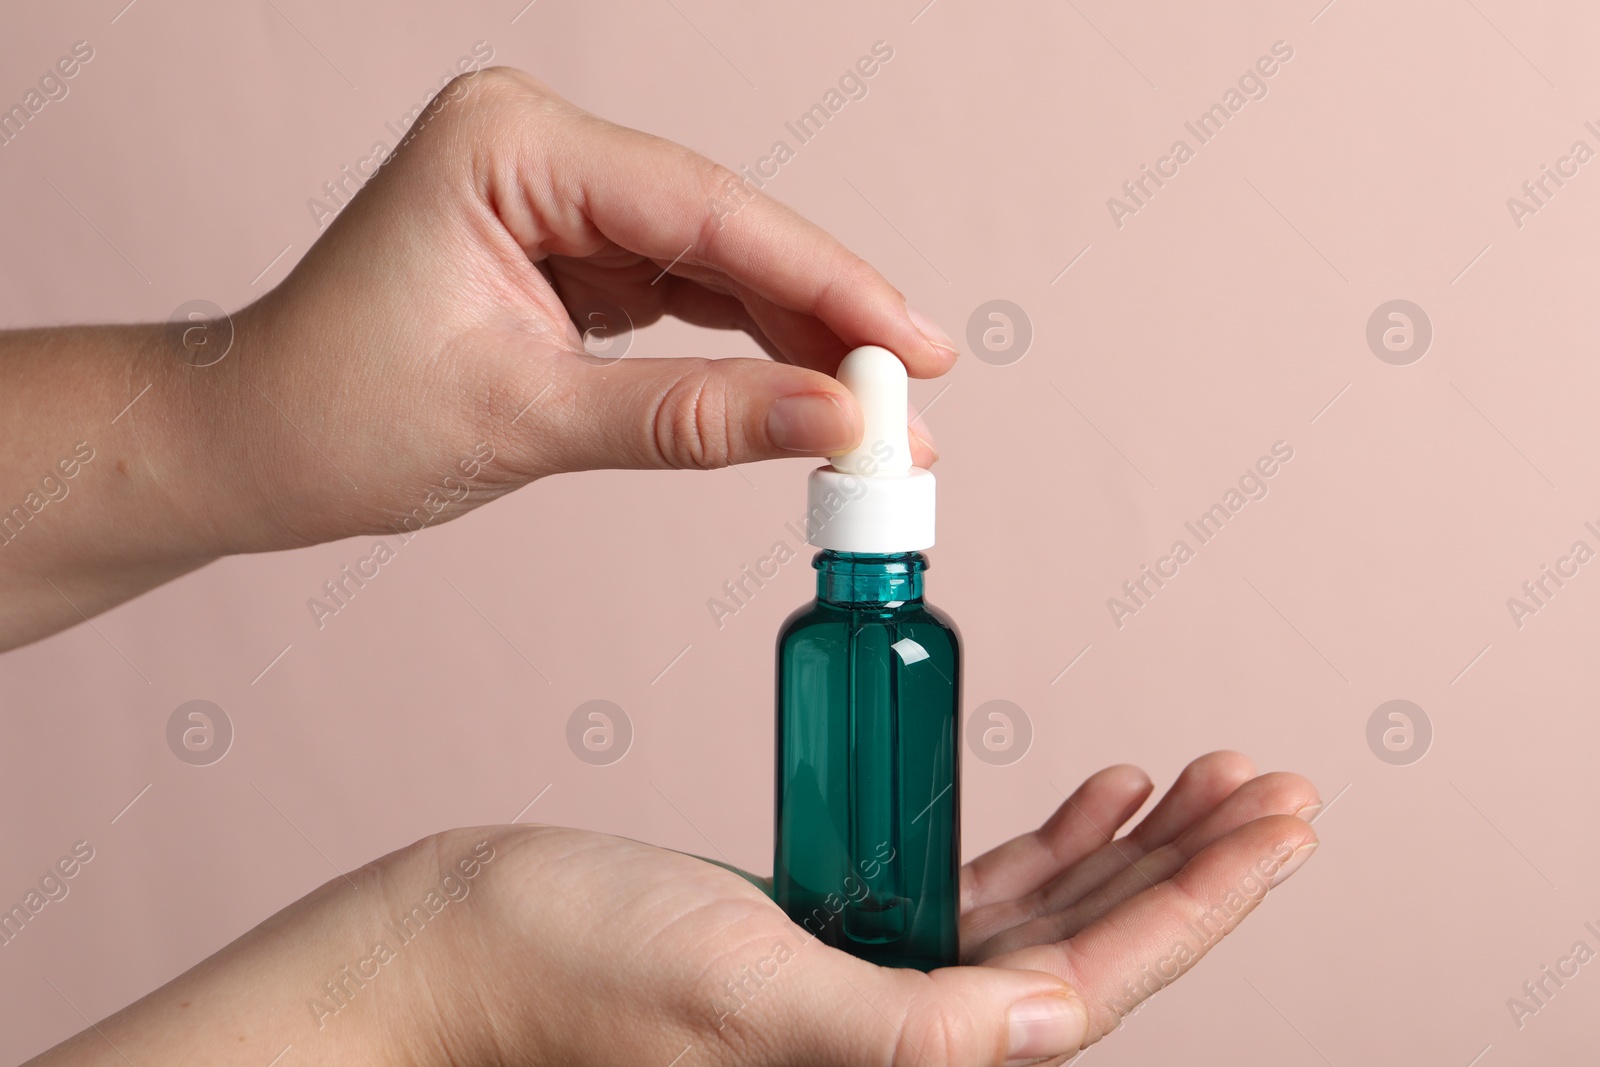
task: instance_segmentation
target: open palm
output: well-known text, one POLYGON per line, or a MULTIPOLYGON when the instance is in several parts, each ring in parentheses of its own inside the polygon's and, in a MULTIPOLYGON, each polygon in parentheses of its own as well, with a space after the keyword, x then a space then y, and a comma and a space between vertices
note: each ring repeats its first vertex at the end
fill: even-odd
POLYGON ((816 942, 769 901, 762 881, 638 842, 551 826, 499 830, 496 877, 482 885, 476 913, 482 934, 459 964, 478 979, 493 958, 493 980, 453 983, 442 1001, 470 1001, 461 1021, 493 1018, 506 1062, 519 1062, 518 1048, 537 1049, 557 1062, 656 1063, 871 1064, 987 1064, 1041 1060, 1098 1040, 1139 1002, 1188 968, 1307 856, 1316 838, 1303 818, 1319 805, 1312 785, 1295 774, 1254 776, 1248 759, 1221 751, 1193 761, 1138 826, 1121 839, 1112 837, 1152 793, 1149 778, 1132 766, 1111 767, 1087 779, 1043 826, 974 860, 962 870, 961 952, 966 965, 925 973, 876 967, 816 942), (1049 1030, 1022 1026, 1038 1006, 1077 1002, 1087 1010, 1049 1030))

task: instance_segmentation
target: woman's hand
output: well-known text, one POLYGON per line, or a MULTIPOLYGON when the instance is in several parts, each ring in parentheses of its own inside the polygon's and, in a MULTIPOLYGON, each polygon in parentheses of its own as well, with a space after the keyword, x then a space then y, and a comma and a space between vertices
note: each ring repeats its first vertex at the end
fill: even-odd
POLYGON ((734 1065, 915 1067, 1020 1063, 1063 1058, 1109 1033, 1137 1004, 1185 971, 1302 862, 1316 842, 1306 818, 1320 806, 1312 786, 1296 774, 1255 776, 1245 757, 1223 751, 1197 759, 1132 832, 1111 838, 1151 793, 1149 778, 1134 767, 1112 767, 1089 778, 1040 829, 998 847, 962 870, 962 965, 929 973, 879 968, 822 945, 788 920, 753 881, 696 858, 605 835, 553 827, 501 827, 440 834, 355 873, 326 885, 166 987, 35 1061, 44 1064, 150 1062, 265 1063, 291 1045, 296 1063, 463 1065, 734 1065))
MULTIPOLYGON (((43 486, 0 523, 0 651, 63 628, 221 556, 432 526, 547 474, 598 468, 708 468, 784 455, 835 455, 858 443, 862 427, 855 401, 830 374, 848 349, 869 342, 895 350, 915 377, 938 376, 953 364, 955 347, 874 270, 821 230, 690 149, 587 115, 524 74, 495 67, 452 81, 277 289, 223 323, 67 328, 0 333, 0 481, 43 486), (619 350, 625 331, 670 315, 698 325, 745 330, 773 359, 596 358, 584 350, 584 333, 619 350), (75 445, 93 460, 63 477, 75 445), (73 506, 47 508, 46 498, 71 490, 73 506)), ((934 458, 924 430, 913 424, 913 453, 924 466, 934 458)))
POLYGON ((947 338, 910 311, 897 289, 826 233, 690 149, 585 114, 519 71, 492 69, 457 79, 275 292, 236 317, 240 351, 208 369, 223 406, 261 431, 248 437, 249 498, 267 503, 248 548, 387 531, 433 493, 449 499, 441 520, 545 474, 600 468, 710 468, 786 455, 834 455, 860 440, 860 412, 832 374, 845 351, 869 341, 896 350, 916 377, 942 374, 957 355, 947 338), (744 330, 773 359, 598 359, 585 354, 583 333, 621 347, 615 331, 647 325, 668 314, 707 327, 744 330))
POLYGON ((1319 806, 1314 786, 1295 774, 1255 776, 1247 758, 1223 751, 1197 759, 1132 833, 1111 839, 1153 790, 1145 773, 1131 766, 1110 767, 1087 780, 1039 830, 1013 840, 966 865, 962 873, 961 954, 966 965, 928 973, 875 967, 815 941, 750 884, 721 869, 637 843, 554 827, 525 831, 501 844, 508 860, 475 912, 485 929, 459 966, 500 951, 522 963, 460 998, 452 1026, 468 1026, 479 1012, 495 1021, 485 1063, 519 1063, 516 1041, 562 1064, 666 1064, 685 1052, 679 1064, 884 1065, 911 1067, 1026 1062, 1073 1053, 1115 1029, 1124 1015, 1190 967, 1307 857, 1316 839, 1306 817, 1319 806))

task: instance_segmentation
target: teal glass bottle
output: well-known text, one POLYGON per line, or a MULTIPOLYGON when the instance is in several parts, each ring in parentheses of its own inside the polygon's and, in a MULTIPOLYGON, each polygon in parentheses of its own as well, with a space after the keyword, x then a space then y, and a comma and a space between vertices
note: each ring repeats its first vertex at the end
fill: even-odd
POLYGON ((959 961, 960 637, 951 619, 922 599, 926 557, 917 551, 888 554, 822 551, 812 561, 817 573, 817 599, 793 613, 781 629, 777 645, 775 900, 793 920, 825 943, 877 964, 929 970, 959 961))

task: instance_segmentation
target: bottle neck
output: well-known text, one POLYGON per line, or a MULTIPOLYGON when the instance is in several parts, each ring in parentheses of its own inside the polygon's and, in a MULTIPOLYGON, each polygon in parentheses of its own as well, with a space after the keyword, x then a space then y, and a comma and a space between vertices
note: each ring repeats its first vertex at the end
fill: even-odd
POLYGON ((929 565, 923 553, 871 554, 823 550, 814 557, 812 565, 817 571, 817 598, 821 601, 840 606, 876 605, 881 606, 921 601, 923 594, 923 573, 929 565))

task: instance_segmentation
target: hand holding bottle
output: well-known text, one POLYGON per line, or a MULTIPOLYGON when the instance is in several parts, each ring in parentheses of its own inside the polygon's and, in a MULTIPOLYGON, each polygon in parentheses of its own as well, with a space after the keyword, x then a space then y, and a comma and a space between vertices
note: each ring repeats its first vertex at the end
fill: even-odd
MULTIPOLYGON (((524 73, 496 67, 457 79, 275 290, 232 316, 233 345, 217 363, 193 367, 162 326, 68 328, 0 334, 0 363, 9 374, 0 404, 0 473, 23 485, 54 464, 53 441, 92 438, 103 455, 85 475, 97 487, 53 519, 53 537, 18 537, 0 558, 0 650, 81 621, 41 575, 90 615, 225 554, 282 549, 390 529, 426 499, 441 498, 428 520, 438 524, 547 474, 605 468, 708 468, 787 455, 829 455, 856 444, 861 413, 831 373, 847 350, 866 342, 891 347, 918 378, 943 374, 957 357, 953 344, 876 271, 824 231, 688 148, 604 121, 569 104, 524 73), (772 358, 587 359, 578 326, 642 327, 665 316, 748 333, 772 358), (447 476, 464 492, 437 493, 447 476), (112 437, 107 422, 127 406, 112 437)), ((931 446, 913 441, 918 464, 932 462, 931 446)))
POLYGON ((36 1060, 37 1067, 183 1062, 261 1066, 291 1043, 296 1064, 516 1065, 537 1064, 822 1067, 902 1067, 1057 1062, 1115 1029, 1125 1014, 1188 968, 1302 862, 1316 842, 1307 818, 1320 806, 1312 785, 1292 773, 1255 776, 1245 757, 1221 751, 1195 760, 1134 830, 1110 839, 1151 794, 1150 780, 1135 767, 1115 766, 1090 777, 1043 826, 979 857, 961 871, 963 965, 931 972, 880 968, 816 942, 786 917, 752 881, 696 858, 604 835, 554 827, 506 827, 455 831, 427 839, 350 875, 361 892, 337 878, 160 990, 36 1060), (458 890, 410 945, 401 943, 396 920, 449 875, 458 890), (390 958, 363 967, 377 939, 386 939, 390 958))
POLYGON ((264 350, 239 361, 234 373, 255 382, 364 490, 357 494, 242 381, 237 406, 277 428, 255 458, 277 493, 300 497, 290 523, 299 535, 318 539, 379 530, 394 507, 410 503, 480 439, 497 446, 487 492, 469 497, 469 504, 547 474, 599 468, 712 467, 795 454, 825 455, 851 446, 860 436, 860 413, 831 373, 848 349, 867 342, 891 347, 917 377, 947 371, 957 352, 935 327, 925 336, 904 298, 879 273, 822 230, 688 148, 583 113, 523 73, 495 67, 454 82, 437 114, 418 121, 415 134, 342 213, 281 286, 245 315, 244 345, 258 322, 264 350), (584 359, 580 329, 642 327, 668 314, 698 325, 745 330, 773 359, 584 359))

